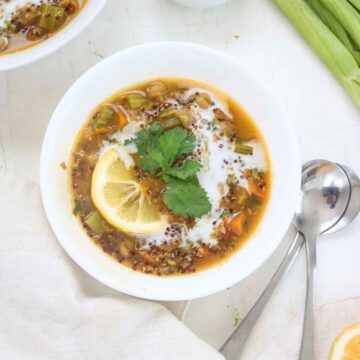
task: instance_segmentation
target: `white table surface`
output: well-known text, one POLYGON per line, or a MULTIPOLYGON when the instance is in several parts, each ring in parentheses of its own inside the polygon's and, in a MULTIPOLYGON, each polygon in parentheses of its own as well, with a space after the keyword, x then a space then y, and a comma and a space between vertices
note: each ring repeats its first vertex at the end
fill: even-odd
MULTIPOLYGON (((94 22, 77 38, 62 49, 44 59, 26 67, 0 74, 0 172, 15 172, 38 182, 40 148, 45 130, 51 115, 60 98, 79 76, 103 58, 127 47, 147 42, 167 40, 189 41, 206 45, 219 49, 237 58, 255 76, 271 89, 297 131, 303 162, 315 158, 326 158, 349 165, 360 174, 359 144, 360 140, 360 114, 341 87, 320 62, 270 0, 231 0, 226 4, 209 10, 196 10, 183 7, 169 0, 109 0, 107 6, 94 22)), ((234 317, 243 317, 274 270, 293 235, 292 229, 280 247, 263 267, 243 282, 226 291, 206 298, 185 303, 164 304, 178 316, 197 334, 215 347, 219 347, 232 330, 234 317)), ((349 297, 360 296, 360 217, 349 228, 338 234, 330 235, 318 242, 318 278, 316 303, 319 305, 349 297)), ((262 350, 290 323, 302 315, 305 284, 305 265, 303 253, 291 270, 284 278, 249 340, 243 359, 261 359, 262 350)))

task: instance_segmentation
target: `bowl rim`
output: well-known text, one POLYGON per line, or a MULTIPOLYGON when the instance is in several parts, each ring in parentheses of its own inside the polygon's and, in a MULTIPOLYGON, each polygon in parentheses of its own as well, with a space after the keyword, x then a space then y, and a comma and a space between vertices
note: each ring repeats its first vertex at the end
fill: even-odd
MULTIPOLYGON (((40 183, 42 199, 46 215, 51 226, 58 240, 69 255, 82 269, 101 282, 114 289, 130 295, 151 300, 174 301, 186 300, 199 298, 219 292, 243 280, 258 269, 272 254, 279 245, 290 225, 300 189, 301 175, 301 168, 300 155, 297 138, 293 126, 288 122, 286 122, 283 113, 269 90, 241 65, 239 61, 231 56, 220 51, 206 46, 185 42, 164 41, 144 44, 128 48, 118 52, 99 62, 83 74, 72 86, 63 97, 56 108, 49 123, 44 139, 42 147, 40 163, 40 183), (57 223, 57 219, 53 216, 50 201, 47 197, 49 193, 49 188, 46 182, 46 167, 48 159, 47 151, 54 122, 54 119, 58 118, 66 101, 66 97, 84 81, 92 75, 99 67, 104 66, 118 57, 132 55, 130 53, 145 50, 158 50, 159 48, 176 47, 183 47, 189 51, 201 51, 213 56, 220 57, 233 64, 245 75, 252 81, 255 86, 265 94, 271 102, 280 112, 282 126, 289 138, 292 148, 287 150, 291 152, 292 161, 294 166, 292 167, 294 182, 291 186, 295 193, 291 199, 289 199, 290 204, 283 218, 281 231, 278 231, 279 235, 267 252, 256 258, 251 267, 243 271, 240 277, 233 276, 226 279, 220 283, 215 283, 205 288, 201 288, 191 291, 191 293, 159 295, 150 293, 141 289, 135 289, 126 285, 122 286, 114 285, 102 270, 92 264, 81 254, 77 253, 71 243, 61 236, 61 232, 57 223)), ((226 259, 226 263, 230 262, 234 255, 226 259)), ((162 277, 156 279, 170 279, 173 277, 162 277)), ((197 274, 209 272, 209 270, 203 270, 197 274)), ((193 275, 188 275, 181 278, 185 279, 193 275)), ((145 279, 148 275, 140 273, 145 279)), ((218 266, 214 266, 209 269, 216 269, 218 266)), ((267 214, 265 213, 264 217, 261 221, 263 222, 267 214)), ((266 142, 266 136, 263 134, 266 142)))
POLYGON ((92 1, 88 0, 84 7, 76 17, 68 24, 55 34, 48 39, 37 44, 36 44, 28 49, 20 50, 10 54, 0 56, 0 72, 11 70, 33 63, 51 54, 64 46, 80 34, 95 18, 101 11, 108 0, 100 0, 92 1))

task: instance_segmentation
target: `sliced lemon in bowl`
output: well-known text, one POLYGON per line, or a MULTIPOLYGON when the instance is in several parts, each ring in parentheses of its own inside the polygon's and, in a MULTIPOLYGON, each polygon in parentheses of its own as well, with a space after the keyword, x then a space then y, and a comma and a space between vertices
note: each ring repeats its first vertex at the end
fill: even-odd
POLYGON ((360 323, 359 323, 347 328, 338 335, 332 345, 329 357, 329 360, 360 360, 360 323))
POLYGON ((129 154, 120 146, 111 147, 100 156, 95 168, 92 179, 91 194, 93 202, 106 221, 116 228, 128 233, 149 234, 153 234, 159 232, 163 227, 163 223, 159 212, 153 204, 143 188, 134 175, 132 168, 134 164, 133 160, 129 154))

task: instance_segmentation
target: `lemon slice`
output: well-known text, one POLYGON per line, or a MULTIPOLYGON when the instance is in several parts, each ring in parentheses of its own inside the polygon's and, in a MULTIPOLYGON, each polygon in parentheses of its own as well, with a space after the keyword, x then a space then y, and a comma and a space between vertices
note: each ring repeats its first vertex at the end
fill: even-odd
POLYGON ((144 191, 134 175, 131 168, 134 164, 130 155, 122 147, 118 146, 109 148, 99 159, 97 163, 93 174, 91 192, 93 202, 104 218, 113 226, 127 233, 152 234, 159 232, 163 227, 163 223, 161 219, 160 214, 144 191))
POLYGON ((330 351, 329 360, 360 360, 360 323, 359 323, 347 328, 338 335, 333 344, 330 351))

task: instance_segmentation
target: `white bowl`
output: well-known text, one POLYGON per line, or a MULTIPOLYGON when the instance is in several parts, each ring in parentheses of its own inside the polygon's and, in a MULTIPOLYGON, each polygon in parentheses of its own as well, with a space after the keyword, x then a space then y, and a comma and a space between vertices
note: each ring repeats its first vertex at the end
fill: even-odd
POLYGON ((85 27, 91 23, 91 22, 101 10, 105 4, 107 0, 89 0, 88 2, 78 15, 66 26, 57 33, 46 40, 30 48, 7 55, 0 56, 0 71, 10 70, 33 62, 42 58, 50 54, 66 44, 81 32, 85 27))
POLYGON ((299 193, 301 169, 296 139, 289 120, 284 119, 280 110, 269 93, 256 81, 233 58, 213 49, 189 43, 173 42, 160 42, 131 48, 120 52, 102 61, 85 73, 67 92, 55 110, 48 127, 42 148, 40 177, 43 202, 48 219, 58 239, 66 251, 84 270, 103 283, 122 292, 143 298, 161 300, 179 300, 197 298, 217 292, 235 284, 257 269, 272 253, 279 244, 291 221, 299 193), (136 272, 120 264, 107 255, 86 235, 77 219, 72 214, 68 185, 68 174, 58 165, 63 161, 68 161, 75 137, 93 109, 102 101, 119 90, 132 84, 159 77, 179 77, 190 78, 213 85, 229 94, 249 112, 265 137, 270 154, 273 172, 272 194, 267 212, 257 231, 244 247, 222 264, 201 272, 190 275, 170 277, 157 277, 136 272))

